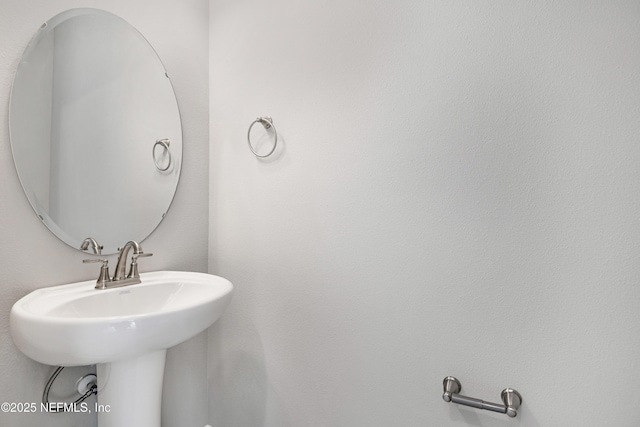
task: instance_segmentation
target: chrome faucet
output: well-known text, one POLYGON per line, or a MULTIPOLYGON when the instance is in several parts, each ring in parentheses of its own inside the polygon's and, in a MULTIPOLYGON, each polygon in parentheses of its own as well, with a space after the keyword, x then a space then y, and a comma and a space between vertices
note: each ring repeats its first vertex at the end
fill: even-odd
POLYGON ((82 260, 86 263, 93 262, 102 262, 102 265, 99 278, 96 282, 95 289, 104 289, 141 283, 138 271, 137 260, 140 257, 145 257, 152 256, 152 253, 144 253, 140 245, 134 241, 128 241, 120 251, 113 278, 109 278, 108 265, 108 259, 92 259, 82 260), (128 254, 133 247, 132 259, 128 274, 125 276, 126 265, 128 254))
POLYGON ((94 254, 101 254, 101 252, 103 248, 103 246, 99 245, 95 238, 91 237, 87 237, 89 238, 84 239, 80 247, 81 250, 86 251, 91 245, 91 248, 94 254))
MULTIPOLYGON (((126 263, 128 254, 131 248, 133 248, 133 257, 138 256, 143 253, 142 249, 138 243, 134 241, 129 241, 120 249, 119 247, 120 253, 117 262, 115 272, 112 281, 119 281, 127 278, 125 276, 126 263)), ((132 257, 132 263, 136 260, 132 257)))

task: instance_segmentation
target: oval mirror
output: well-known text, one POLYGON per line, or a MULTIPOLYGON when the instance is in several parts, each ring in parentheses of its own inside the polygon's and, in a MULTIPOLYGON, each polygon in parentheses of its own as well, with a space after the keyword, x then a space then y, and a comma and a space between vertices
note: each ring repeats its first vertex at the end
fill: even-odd
POLYGON ((102 10, 82 8, 65 11, 43 24, 26 48, 15 75, 10 100, 10 138, 15 165, 24 191, 37 215, 53 233, 70 246, 96 253, 94 241, 104 254, 113 253, 128 240, 142 241, 158 226, 169 208, 177 187, 182 159, 182 130, 176 98, 170 80, 158 56, 143 36, 123 19, 102 10))

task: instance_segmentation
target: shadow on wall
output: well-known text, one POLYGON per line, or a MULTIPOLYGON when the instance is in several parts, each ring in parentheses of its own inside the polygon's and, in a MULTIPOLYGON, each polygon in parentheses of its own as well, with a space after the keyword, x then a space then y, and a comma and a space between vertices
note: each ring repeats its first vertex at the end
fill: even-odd
MULTIPOLYGON (((524 405, 520 407, 516 418, 510 418, 505 415, 492 413, 482 410, 451 404, 449 411, 449 419, 454 422, 461 423, 466 426, 485 427, 511 427, 521 425, 522 420, 526 420, 527 426, 534 427, 541 427, 541 425, 535 418, 528 408, 524 405)), ((494 399, 496 403, 500 399, 494 399)))
POLYGON ((210 328, 209 335, 209 418, 214 420, 211 423, 212 427, 221 427, 232 424, 242 426, 257 426, 274 425, 289 426, 287 420, 274 424, 267 420, 267 413, 279 415, 286 412, 281 409, 266 411, 270 401, 279 400, 273 390, 269 390, 265 364, 264 351, 258 332, 254 325, 248 322, 241 328, 244 332, 241 343, 229 346, 229 341, 235 340, 238 336, 228 335, 226 331, 233 329, 223 325, 226 319, 221 319, 210 328))

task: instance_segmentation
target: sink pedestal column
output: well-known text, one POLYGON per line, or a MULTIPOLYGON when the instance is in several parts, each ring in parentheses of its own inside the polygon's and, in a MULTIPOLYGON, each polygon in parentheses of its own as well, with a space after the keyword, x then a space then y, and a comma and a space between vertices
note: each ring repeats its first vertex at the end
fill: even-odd
POLYGON ((133 359, 97 365, 97 380, 98 384, 97 407, 90 409, 98 411, 98 427, 161 427, 161 402, 166 350, 161 350, 141 356, 133 359))

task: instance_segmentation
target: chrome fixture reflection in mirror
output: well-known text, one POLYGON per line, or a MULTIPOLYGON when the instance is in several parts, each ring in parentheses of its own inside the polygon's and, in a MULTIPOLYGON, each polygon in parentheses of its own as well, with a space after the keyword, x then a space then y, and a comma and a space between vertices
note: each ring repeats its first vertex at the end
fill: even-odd
POLYGON ((83 8, 66 10, 42 25, 26 48, 14 78, 10 103, 10 128, 12 152, 21 184, 36 214, 53 233, 70 246, 95 253, 110 254, 117 252, 118 243, 129 240, 142 241, 155 229, 164 217, 174 197, 180 173, 182 154, 182 130, 176 97, 164 66, 147 40, 133 27, 121 18, 102 10, 83 8))

